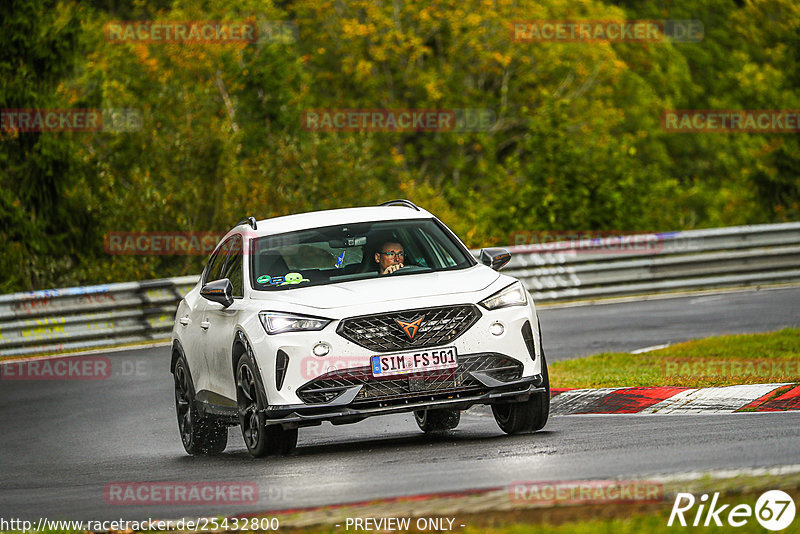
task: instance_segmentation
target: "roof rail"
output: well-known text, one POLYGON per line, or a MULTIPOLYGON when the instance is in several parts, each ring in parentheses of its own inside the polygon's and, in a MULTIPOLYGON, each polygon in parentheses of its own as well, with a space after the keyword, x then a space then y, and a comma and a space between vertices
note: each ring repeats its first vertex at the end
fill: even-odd
POLYGON ((420 208, 410 201, 406 199, 395 199, 380 204, 380 206, 402 206, 406 207, 411 208, 417 211, 421 211, 420 208))
POLYGON ((253 216, 249 216, 249 217, 243 219, 238 222, 234 225, 234 228, 242 224, 248 224, 253 230, 257 230, 257 224, 256 220, 253 216))

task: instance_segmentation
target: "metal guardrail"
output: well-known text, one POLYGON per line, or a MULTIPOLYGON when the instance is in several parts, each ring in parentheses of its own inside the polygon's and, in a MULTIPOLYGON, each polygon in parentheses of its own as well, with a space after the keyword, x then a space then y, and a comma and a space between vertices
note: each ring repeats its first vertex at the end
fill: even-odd
POLYGON ((593 240, 576 244, 564 242, 526 246, 509 247, 513 257, 503 272, 521 279, 536 301, 555 301, 619 296, 691 289, 759 285, 783 282, 800 281, 800 223, 775 224, 649 234, 593 240))
POLYGON ((157 280, 37 291, 0 295, 0 357, 65 351, 168 338, 172 327, 177 302, 197 283, 197 275, 157 280))
MULTIPOLYGON (((776 224, 611 237, 571 243, 565 241, 533 245, 511 246, 512 258, 503 271, 522 280, 537 302, 598 298, 728 286, 747 286, 800 281, 800 223, 776 224)), ((170 336, 177 301, 197 283, 197 275, 157 280, 27 292, 0 296, 0 357, 65 351, 135 342, 162 340, 170 336)))

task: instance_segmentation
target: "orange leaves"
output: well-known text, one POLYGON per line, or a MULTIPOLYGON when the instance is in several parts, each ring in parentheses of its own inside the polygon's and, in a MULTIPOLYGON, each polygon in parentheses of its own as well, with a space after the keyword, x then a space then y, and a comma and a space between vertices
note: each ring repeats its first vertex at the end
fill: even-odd
POLYGON ((364 24, 352 19, 346 19, 342 21, 342 31, 345 37, 352 38, 363 38, 375 34, 375 27, 371 24, 364 24))
POLYGON ((512 55, 505 55, 498 51, 494 51, 492 55, 495 60, 504 68, 508 67, 512 60, 512 55))

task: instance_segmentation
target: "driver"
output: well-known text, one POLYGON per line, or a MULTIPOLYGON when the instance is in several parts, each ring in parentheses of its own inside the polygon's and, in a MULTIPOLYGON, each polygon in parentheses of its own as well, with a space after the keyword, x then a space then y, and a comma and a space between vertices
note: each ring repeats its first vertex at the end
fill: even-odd
POLYGON ((396 242, 386 241, 382 246, 379 252, 376 252, 374 257, 375 261, 378 265, 378 270, 381 275, 391 274, 404 266, 404 250, 402 245, 396 242))

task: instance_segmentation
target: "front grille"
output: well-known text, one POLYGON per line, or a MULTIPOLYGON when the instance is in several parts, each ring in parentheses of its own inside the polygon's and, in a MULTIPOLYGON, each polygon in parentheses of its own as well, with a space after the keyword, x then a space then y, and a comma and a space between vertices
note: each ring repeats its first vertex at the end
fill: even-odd
POLYGON ((475 323, 482 316, 475 305, 455 305, 376 314, 343 319, 337 329, 338 334, 363 347, 376 352, 384 352, 446 345, 455 340, 475 323), (408 334, 398 322, 411 323, 420 322, 415 332, 412 327, 408 334))
POLYGON ((310 404, 326 403, 332 401, 350 387, 364 384, 351 405, 361 405, 380 401, 407 400, 415 398, 428 398, 466 392, 477 393, 484 391, 485 387, 468 373, 477 371, 482 372, 496 379, 505 382, 510 382, 521 378, 523 365, 519 362, 495 352, 458 356, 458 368, 432 371, 397 377, 373 377, 369 366, 333 371, 309 382, 298 389, 298 397, 304 402, 310 404))

